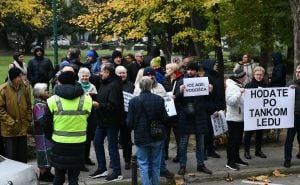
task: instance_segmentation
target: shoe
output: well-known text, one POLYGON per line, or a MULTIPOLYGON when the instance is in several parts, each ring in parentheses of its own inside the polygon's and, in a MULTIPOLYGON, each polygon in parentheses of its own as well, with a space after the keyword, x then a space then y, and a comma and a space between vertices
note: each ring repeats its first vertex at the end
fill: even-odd
POLYGON ((244 157, 247 159, 251 159, 252 158, 250 154, 250 152, 246 152, 245 150, 244 157))
POLYGON ((255 156, 257 156, 263 158, 267 158, 267 156, 261 151, 257 152, 256 151, 255 156))
POLYGON ((197 171, 202 172, 208 174, 212 174, 212 171, 206 168, 205 165, 200 165, 198 166, 197 167, 197 171))
POLYGON ((116 175, 112 173, 113 174, 108 175, 104 181, 105 182, 113 182, 123 180, 123 176, 121 175, 116 175))
POLYGON ((131 163, 129 162, 125 162, 125 168, 124 166, 125 170, 127 170, 131 169, 131 163))
POLYGON ((88 176, 89 178, 93 179, 102 177, 106 177, 108 175, 108 171, 100 171, 96 170, 96 171, 88 176))
POLYGON ((248 163, 243 161, 241 159, 237 161, 235 161, 236 166, 237 165, 242 166, 248 166, 248 163))
POLYGON ((89 158, 88 157, 85 161, 85 164, 93 166, 94 165, 96 164, 89 158))
POLYGON ((283 166, 286 168, 290 168, 291 166, 291 162, 286 160, 287 161, 285 161, 283 166))
POLYGON ((225 166, 225 167, 230 169, 234 171, 238 171, 241 169, 234 163, 227 163, 225 166))
POLYGON ((296 156, 297 159, 300 159, 300 151, 296 156))
POLYGON ((181 166, 178 172, 178 175, 185 175, 186 171, 186 167, 185 166, 181 166))
POLYGON ((90 170, 84 165, 80 168, 80 171, 87 172, 90 170))
POLYGON ((218 158, 220 158, 220 155, 214 151, 215 152, 207 153, 207 157, 218 158))
POLYGON ((169 171, 170 170, 164 170, 166 171, 161 171, 160 174, 161 177, 164 177, 168 179, 173 179, 174 178, 174 174, 169 171))
POLYGON ((179 161, 179 159, 177 155, 172 161, 174 163, 178 163, 179 161))

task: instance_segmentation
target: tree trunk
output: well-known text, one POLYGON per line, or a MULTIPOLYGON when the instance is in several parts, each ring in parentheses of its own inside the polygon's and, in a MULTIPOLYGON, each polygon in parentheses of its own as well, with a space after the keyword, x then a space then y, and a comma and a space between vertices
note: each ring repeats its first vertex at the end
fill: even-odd
POLYGON ((300 22, 300 0, 289 0, 291 9, 292 16, 293 22, 293 26, 294 44, 294 73, 296 68, 300 63, 300 30, 299 26, 300 22))

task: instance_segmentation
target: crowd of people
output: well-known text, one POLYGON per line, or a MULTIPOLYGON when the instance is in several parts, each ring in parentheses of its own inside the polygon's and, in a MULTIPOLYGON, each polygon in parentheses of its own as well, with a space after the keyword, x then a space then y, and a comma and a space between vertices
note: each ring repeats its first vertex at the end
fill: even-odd
MULTIPOLYGON (((281 53, 273 53, 274 67, 271 80, 265 80, 265 69, 254 62, 249 54, 244 54, 241 61, 237 63, 233 70, 233 74, 227 79, 224 86, 218 71, 218 64, 213 60, 204 60, 202 67, 189 56, 183 58, 182 64, 170 63, 160 54, 160 50, 156 47, 145 57, 143 51, 137 51, 134 55, 130 54, 124 55, 122 48, 116 48, 110 56, 99 56, 95 50, 91 49, 87 53, 85 62, 81 62, 81 51, 76 48, 70 48, 67 55, 62 60, 59 65, 54 67, 49 59, 45 57, 45 50, 39 46, 34 49, 34 57, 25 65, 23 53, 15 53, 13 57, 14 61, 9 65, 7 81, 0 86, 0 119, 1 123, 0 154, 14 160, 27 163, 27 133, 33 125, 33 134, 36 142, 37 162, 40 172, 39 180, 51 182, 55 185, 63 185, 66 173, 69 184, 77 185, 80 171, 90 171, 85 165, 97 165, 97 169, 88 176, 93 179, 104 177, 106 182, 123 180, 119 150, 123 149, 124 168, 128 171, 131 167, 132 145, 136 145, 136 153, 141 179, 143 185, 158 185, 160 176, 169 179, 174 179, 174 174, 168 170, 165 160, 169 159, 169 146, 171 130, 173 132, 177 149, 173 162, 178 164, 178 174, 183 176, 186 172, 187 160, 187 151, 190 135, 195 135, 197 171, 208 174, 214 173, 204 164, 207 157, 218 158, 222 157, 216 152, 213 142, 214 137, 211 119, 211 115, 217 118, 219 110, 226 110, 226 118, 228 125, 227 161, 226 167, 232 170, 240 170, 239 166, 249 166, 240 156, 240 145, 244 142, 244 158, 248 160, 252 158, 250 151, 251 136, 255 133, 255 156, 263 158, 268 157, 262 150, 263 130, 249 131, 244 132, 243 106, 244 102, 243 95, 245 88, 286 87, 285 77, 286 75, 281 53), (207 77, 209 81, 208 89, 209 95, 184 97, 185 86, 184 79, 201 77, 207 77), (177 114, 169 117, 165 108, 164 97, 173 98, 177 114), (90 159, 90 150, 92 141, 94 146, 96 157, 96 163, 90 159), (109 153, 109 162, 104 154, 106 146, 109 153), (160 129, 159 124, 164 125, 158 138, 157 133, 160 129), (34 99, 34 106, 31 102, 31 89, 34 99), (53 166, 55 175, 50 172, 53 166), (134 134, 134 141, 132 141, 132 130, 134 134), (107 138, 107 147, 103 142, 107 138), (109 174, 108 167, 112 169, 109 174), (151 134, 155 131, 156 135, 151 134)), ((288 86, 296 89, 295 109, 295 127, 288 130, 285 146, 285 156, 284 167, 291 167, 292 144, 295 136, 300 140, 299 126, 300 104, 299 96, 300 64, 296 70, 296 80, 287 83, 288 86)), ((296 156, 300 158, 300 153, 296 156)))

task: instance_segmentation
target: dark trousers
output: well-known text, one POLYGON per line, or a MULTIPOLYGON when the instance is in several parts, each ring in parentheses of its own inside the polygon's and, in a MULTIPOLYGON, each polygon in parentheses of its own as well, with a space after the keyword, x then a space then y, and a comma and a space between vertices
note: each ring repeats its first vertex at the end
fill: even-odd
POLYGON ((1 155, 5 156, 4 149, 4 143, 3 138, 4 137, 0 136, 0 155, 1 155))
POLYGON ((228 164, 233 163, 240 160, 239 152, 240 146, 242 139, 243 134, 244 124, 245 123, 241 122, 228 121, 228 136, 229 134, 227 149, 227 156, 228 164))
POLYGON ((18 137, 3 137, 5 153, 6 153, 6 157, 10 159, 25 163, 27 163, 27 137, 25 136, 22 136, 18 137))
POLYGON ((66 173, 68 175, 68 179, 69 185, 78 185, 78 183, 80 171, 79 169, 61 169, 55 168, 55 176, 54 180, 53 185, 63 185, 65 181, 65 177, 66 173))
POLYGON ((123 152, 123 156, 124 160, 126 163, 130 163, 131 161, 132 152, 132 148, 131 131, 132 131, 126 124, 122 124, 120 128, 119 142, 122 147, 123 152))
POLYGON ((164 145, 164 156, 167 156, 168 157, 169 146, 171 130, 173 130, 173 132, 175 139, 176 143, 177 151, 176 155, 179 156, 179 148, 180 138, 180 134, 177 121, 171 119, 168 121, 168 125, 167 123, 165 127, 166 135, 166 139, 164 145))
POLYGON ((260 152, 261 150, 262 140, 263 134, 263 130, 258 130, 254 131, 246 131, 244 137, 244 142, 245 152, 249 152, 250 148, 251 138, 254 133, 256 135, 255 140, 255 152, 260 152))
POLYGON ((87 137, 85 145, 85 161, 87 161, 89 159, 90 153, 91 142, 93 141, 95 133, 96 125, 96 123, 94 122, 89 121, 89 118, 88 120, 87 133, 87 137))
POLYGON ((215 152, 214 143, 213 144, 214 138, 214 134, 212 125, 210 117, 210 115, 207 117, 209 118, 208 121, 208 131, 206 135, 205 133, 204 142, 204 151, 205 155, 207 153, 213 153, 215 152))
POLYGON ((284 152, 284 157, 286 161, 291 161, 292 157, 292 151, 294 138, 297 133, 297 140, 299 137, 300 133, 300 129, 298 125, 299 123, 300 125, 300 116, 295 114, 294 119, 294 128, 288 128, 286 138, 284 152))

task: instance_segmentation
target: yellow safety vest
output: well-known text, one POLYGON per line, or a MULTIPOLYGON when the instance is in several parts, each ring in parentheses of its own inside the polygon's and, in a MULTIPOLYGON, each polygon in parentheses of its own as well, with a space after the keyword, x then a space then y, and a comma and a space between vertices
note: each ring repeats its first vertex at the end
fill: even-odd
POLYGON ((87 119, 91 111, 92 105, 92 100, 90 96, 84 95, 74 99, 70 100, 62 98, 56 95, 54 95, 47 99, 47 103, 50 110, 53 115, 53 129, 54 131, 52 137, 53 141, 60 143, 81 143, 86 141, 87 119))

